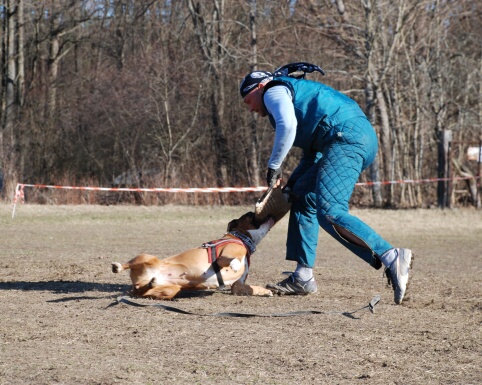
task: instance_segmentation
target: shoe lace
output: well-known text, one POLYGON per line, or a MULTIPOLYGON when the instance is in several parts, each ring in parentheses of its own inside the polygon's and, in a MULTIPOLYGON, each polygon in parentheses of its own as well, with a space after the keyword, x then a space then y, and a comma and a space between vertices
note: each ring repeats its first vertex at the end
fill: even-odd
POLYGON ((294 275, 294 273, 289 273, 289 276, 282 281, 277 284, 277 286, 281 287, 284 290, 292 291, 293 290, 293 286, 296 286, 297 281, 294 275))
POLYGON ((289 283, 294 284, 298 281, 297 280, 294 274, 295 273, 290 274, 285 280, 285 282, 289 283))

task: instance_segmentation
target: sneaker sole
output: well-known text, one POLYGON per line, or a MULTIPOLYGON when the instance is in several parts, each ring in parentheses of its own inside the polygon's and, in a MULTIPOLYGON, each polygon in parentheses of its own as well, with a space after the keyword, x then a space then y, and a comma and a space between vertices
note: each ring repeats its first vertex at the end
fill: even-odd
POLYGON ((412 251, 411 261, 409 265, 409 277, 407 283, 406 291, 404 297, 405 298, 409 288, 412 276, 412 270, 413 264, 415 257, 415 255, 412 251))
POLYGON ((315 292, 306 292, 302 293, 296 292, 287 292, 281 291, 274 289, 270 289, 273 293, 279 296, 305 296, 309 295, 317 293, 315 292))
POLYGON ((293 292, 277 289, 278 288, 268 285, 266 287, 267 289, 272 291, 274 295, 275 294, 276 294, 280 296, 287 295, 293 295, 304 296, 312 294, 315 294, 318 290, 316 289, 315 291, 311 292, 297 292, 293 291, 293 292))

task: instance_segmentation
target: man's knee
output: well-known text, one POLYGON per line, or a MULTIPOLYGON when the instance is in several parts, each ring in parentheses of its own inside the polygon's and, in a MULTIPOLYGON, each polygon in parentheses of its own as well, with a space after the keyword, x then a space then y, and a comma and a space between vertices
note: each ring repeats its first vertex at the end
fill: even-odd
POLYGON ((318 210, 317 216, 318 222, 321 227, 326 230, 328 230, 328 228, 332 226, 333 220, 333 216, 330 215, 327 211, 323 210, 318 210))
POLYGON ((343 216, 346 211, 342 205, 336 204, 327 204, 318 206, 317 211, 317 218, 320 225, 322 227, 325 229, 333 227, 333 225, 338 223, 340 218, 343 216))
POLYGON ((314 193, 308 193, 301 195, 297 195, 293 197, 292 207, 292 211, 303 212, 316 212, 316 194, 314 193))

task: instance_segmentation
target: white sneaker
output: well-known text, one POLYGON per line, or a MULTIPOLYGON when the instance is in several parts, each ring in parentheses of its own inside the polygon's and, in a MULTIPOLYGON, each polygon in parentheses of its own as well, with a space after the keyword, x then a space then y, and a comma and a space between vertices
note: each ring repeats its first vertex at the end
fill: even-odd
POLYGON ((394 300, 396 304, 401 304, 405 295, 408 284, 409 276, 409 271, 411 268, 413 261, 413 257, 411 249, 395 248, 390 251, 396 253, 395 259, 389 267, 385 269, 385 273, 387 277, 389 286, 391 284, 394 291, 394 300))

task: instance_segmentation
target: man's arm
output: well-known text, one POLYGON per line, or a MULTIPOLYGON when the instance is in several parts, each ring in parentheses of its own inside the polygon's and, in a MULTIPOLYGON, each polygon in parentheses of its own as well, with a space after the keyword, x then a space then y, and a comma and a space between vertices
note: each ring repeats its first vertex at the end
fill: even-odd
POLYGON ((280 85, 268 89, 264 95, 264 102, 268 111, 273 118, 275 123, 275 137, 272 152, 268 164, 268 168, 275 170, 279 169, 292 146, 295 140, 297 124, 291 92, 286 86, 280 85))

